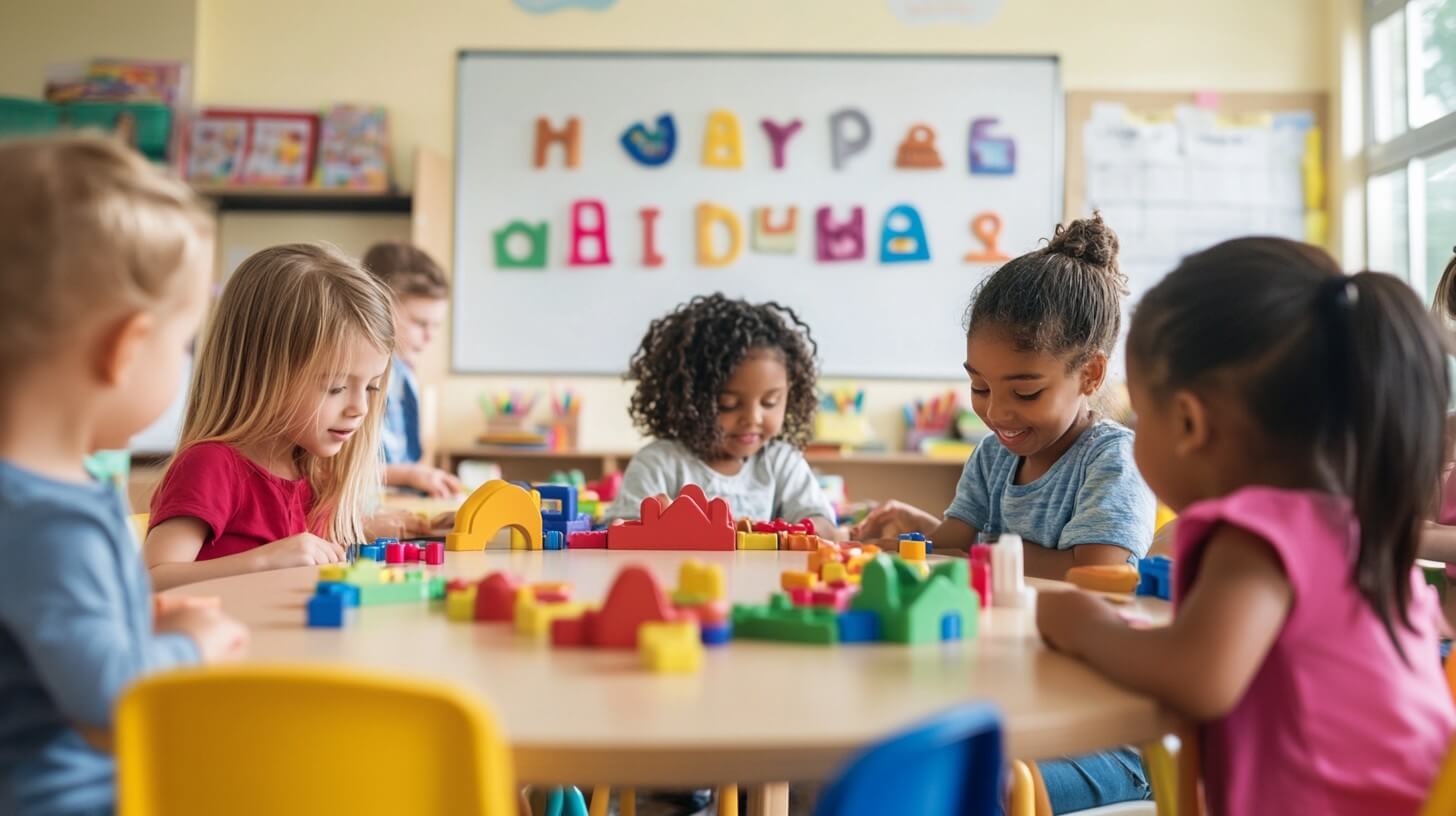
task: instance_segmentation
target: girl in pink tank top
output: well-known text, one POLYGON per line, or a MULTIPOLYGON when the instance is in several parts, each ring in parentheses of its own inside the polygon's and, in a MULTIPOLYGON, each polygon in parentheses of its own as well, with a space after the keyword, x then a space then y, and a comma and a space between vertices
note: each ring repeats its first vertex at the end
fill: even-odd
POLYGON ((1037 622, 1049 645, 1083 659, 1113 680, 1161 701, 1199 723, 1204 791, 1211 814, 1413 814, 1420 808, 1456 730, 1456 714, 1438 659, 1437 600, 1413 566, 1423 526, 1437 509, 1449 383, 1439 333, 1414 294, 1396 278, 1366 272, 1347 278, 1333 259, 1315 247, 1281 239, 1247 238, 1227 242, 1188 258, 1141 300, 1126 343, 1129 387, 1138 419, 1134 458, 1158 497, 1181 513, 1175 543, 1175 616, 1167 628, 1138 630, 1127 627, 1109 604, 1085 592, 1043 592, 1037 622))

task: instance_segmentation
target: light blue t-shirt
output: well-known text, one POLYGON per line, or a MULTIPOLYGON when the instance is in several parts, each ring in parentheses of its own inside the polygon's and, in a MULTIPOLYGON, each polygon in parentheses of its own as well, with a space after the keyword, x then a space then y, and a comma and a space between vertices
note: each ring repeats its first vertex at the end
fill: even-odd
POLYGON ((1087 429, 1043 476, 1026 485, 1013 484, 1021 459, 1007 450, 993 434, 981 442, 966 463, 953 502, 944 515, 963 521, 984 534, 1012 533, 1047 548, 1064 550, 1083 544, 1104 544, 1122 547, 1139 557, 1145 556, 1153 537, 1156 508, 1153 495, 1140 476, 1133 458, 1133 432, 1110 420, 1100 420, 1087 429))
POLYGON ((113 760, 87 746, 75 725, 110 729, 114 705, 122 691, 138 677, 172 666, 199 662, 197 647, 185 634, 154 634, 149 581, 116 489, 109 485, 55 481, 0 460, 0 572, 0 814, 51 814, 109 810, 114 799, 113 760))

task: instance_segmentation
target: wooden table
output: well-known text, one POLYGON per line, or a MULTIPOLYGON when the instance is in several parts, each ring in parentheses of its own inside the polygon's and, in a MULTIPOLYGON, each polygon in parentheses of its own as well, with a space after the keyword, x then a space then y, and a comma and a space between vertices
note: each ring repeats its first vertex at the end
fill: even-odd
MULTIPOLYGON (((316 568, 298 568, 220 579, 173 590, 180 594, 221 596, 225 609, 252 627, 251 660, 329 663, 394 671, 447 681, 478 695, 495 711, 513 747, 516 771, 522 784, 602 784, 672 787, 828 779, 853 751, 951 705, 974 699, 992 700, 1003 714, 1008 755, 1030 760, 1151 740, 1176 729, 1177 719, 1150 700, 1118 688, 1072 659, 1047 650, 1037 636, 1030 610, 993 609, 982 613, 978 637, 957 643, 909 647, 887 644, 824 647, 741 640, 709 652, 701 674, 656 676, 639 667, 637 652, 558 649, 519 637, 508 624, 454 624, 424 605, 364 607, 344 630, 307 629, 302 607, 316 579, 316 568)), ((593 551, 561 552, 492 550, 447 554, 443 575, 476 578, 491 570, 507 569, 531 581, 570 581, 578 598, 600 600, 621 565, 647 564, 670 591, 682 561, 691 557, 724 565, 732 600, 762 603, 785 569, 803 569, 805 552, 704 553, 593 551)), ((1138 598, 1138 607, 1155 619, 1167 620, 1168 605, 1138 598)), ((1055 582, 1031 581, 1045 592, 1061 586, 1055 582)))

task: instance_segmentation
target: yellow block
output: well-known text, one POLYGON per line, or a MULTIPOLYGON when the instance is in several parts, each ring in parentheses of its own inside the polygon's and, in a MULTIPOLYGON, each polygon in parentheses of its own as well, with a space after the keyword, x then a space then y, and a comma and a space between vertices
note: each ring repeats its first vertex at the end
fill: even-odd
POLYGON ((737 537, 737 548, 741 550, 763 550, 774 551, 778 550, 778 535, 771 533, 738 532, 737 537))
POLYGON ((539 494, 501 480, 494 480, 485 483, 467 498, 457 513, 455 527, 446 539, 446 549, 453 551, 483 550, 488 540, 503 528, 513 527, 524 531, 521 543, 528 549, 542 550, 542 521, 538 504, 539 494))
POLYGON ((656 672, 691 673, 701 669, 703 652, 698 625, 695 620, 675 622, 651 622, 642 624, 638 632, 639 654, 644 666, 656 672))
POLYGON ((448 620, 462 622, 469 622, 473 620, 477 593, 477 587, 473 585, 461 590, 454 590, 447 593, 446 602, 446 615, 448 620))
POLYGON ((318 580, 336 582, 344 581, 348 575, 348 565, 344 564, 329 564, 320 567, 319 572, 318 580))
POLYGON ((712 601, 723 600, 726 596, 726 586, 722 566, 718 564, 710 564, 691 559, 681 563, 677 594, 700 597, 712 601))
POLYGON ((548 603, 539 603, 532 598, 523 601, 519 596, 515 611, 515 627, 517 632, 542 641, 549 635, 552 621, 561 618, 579 617, 586 611, 586 605, 578 602, 548 603))
POLYGON ((847 581, 848 577, 848 571, 846 567, 843 563, 835 562, 830 562, 823 565, 822 577, 825 583, 834 583, 847 581))
POLYGON ((923 541, 909 540, 899 540, 899 554, 901 558, 907 561, 918 562, 923 562, 926 558, 926 543, 923 541))
POLYGON ((811 589, 817 584, 817 577, 814 573, 805 571, 783 571, 781 578, 781 586, 783 590, 802 589, 811 589))

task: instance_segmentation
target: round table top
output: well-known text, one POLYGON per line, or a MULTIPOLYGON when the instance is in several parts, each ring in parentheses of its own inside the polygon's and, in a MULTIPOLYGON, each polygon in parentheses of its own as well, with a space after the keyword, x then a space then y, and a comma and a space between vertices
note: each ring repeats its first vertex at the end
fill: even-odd
MULTIPOLYGON (((827 779, 856 750, 958 702, 991 700, 1002 714, 1008 756, 1035 759, 1145 741, 1173 731, 1178 720, 1151 700, 1114 686, 1082 664, 1046 648, 1037 635, 1031 610, 995 608, 981 612, 978 636, 958 642, 912 646, 881 644, 818 646, 742 640, 708 650, 701 673, 657 675, 640 666, 636 651, 555 648, 518 634, 507 623, 455 623, 424 603, 361 608, 343 630, 305 628, 303 607, 317 578, 317 568, 297 568, 225 578, 179 588, 175 594, 220 596, 225 610, 252 627, 249 661, 325 663, 399 672, 451 683, 479 697, 495 713, 513 747, 517 777, 524 784, 696 785, 827 779)), ((681 562, 690 558, 723 564, 732 601, 764 603, 784 570, 805 568, 805 552, 489 551, 448 553, 440 574, 473 579, 502 568, 530 581, 567 581, 575 585, 574 599, 599 602, 622 565, 644 564, 670 592, 681 562)), ((1135 604, 1154 619, 1167 619, 1168 605, 1139 597, 1135 604)), ((1029 583, 1047 592, 1065 585, 1031 579, 1029 583)))

